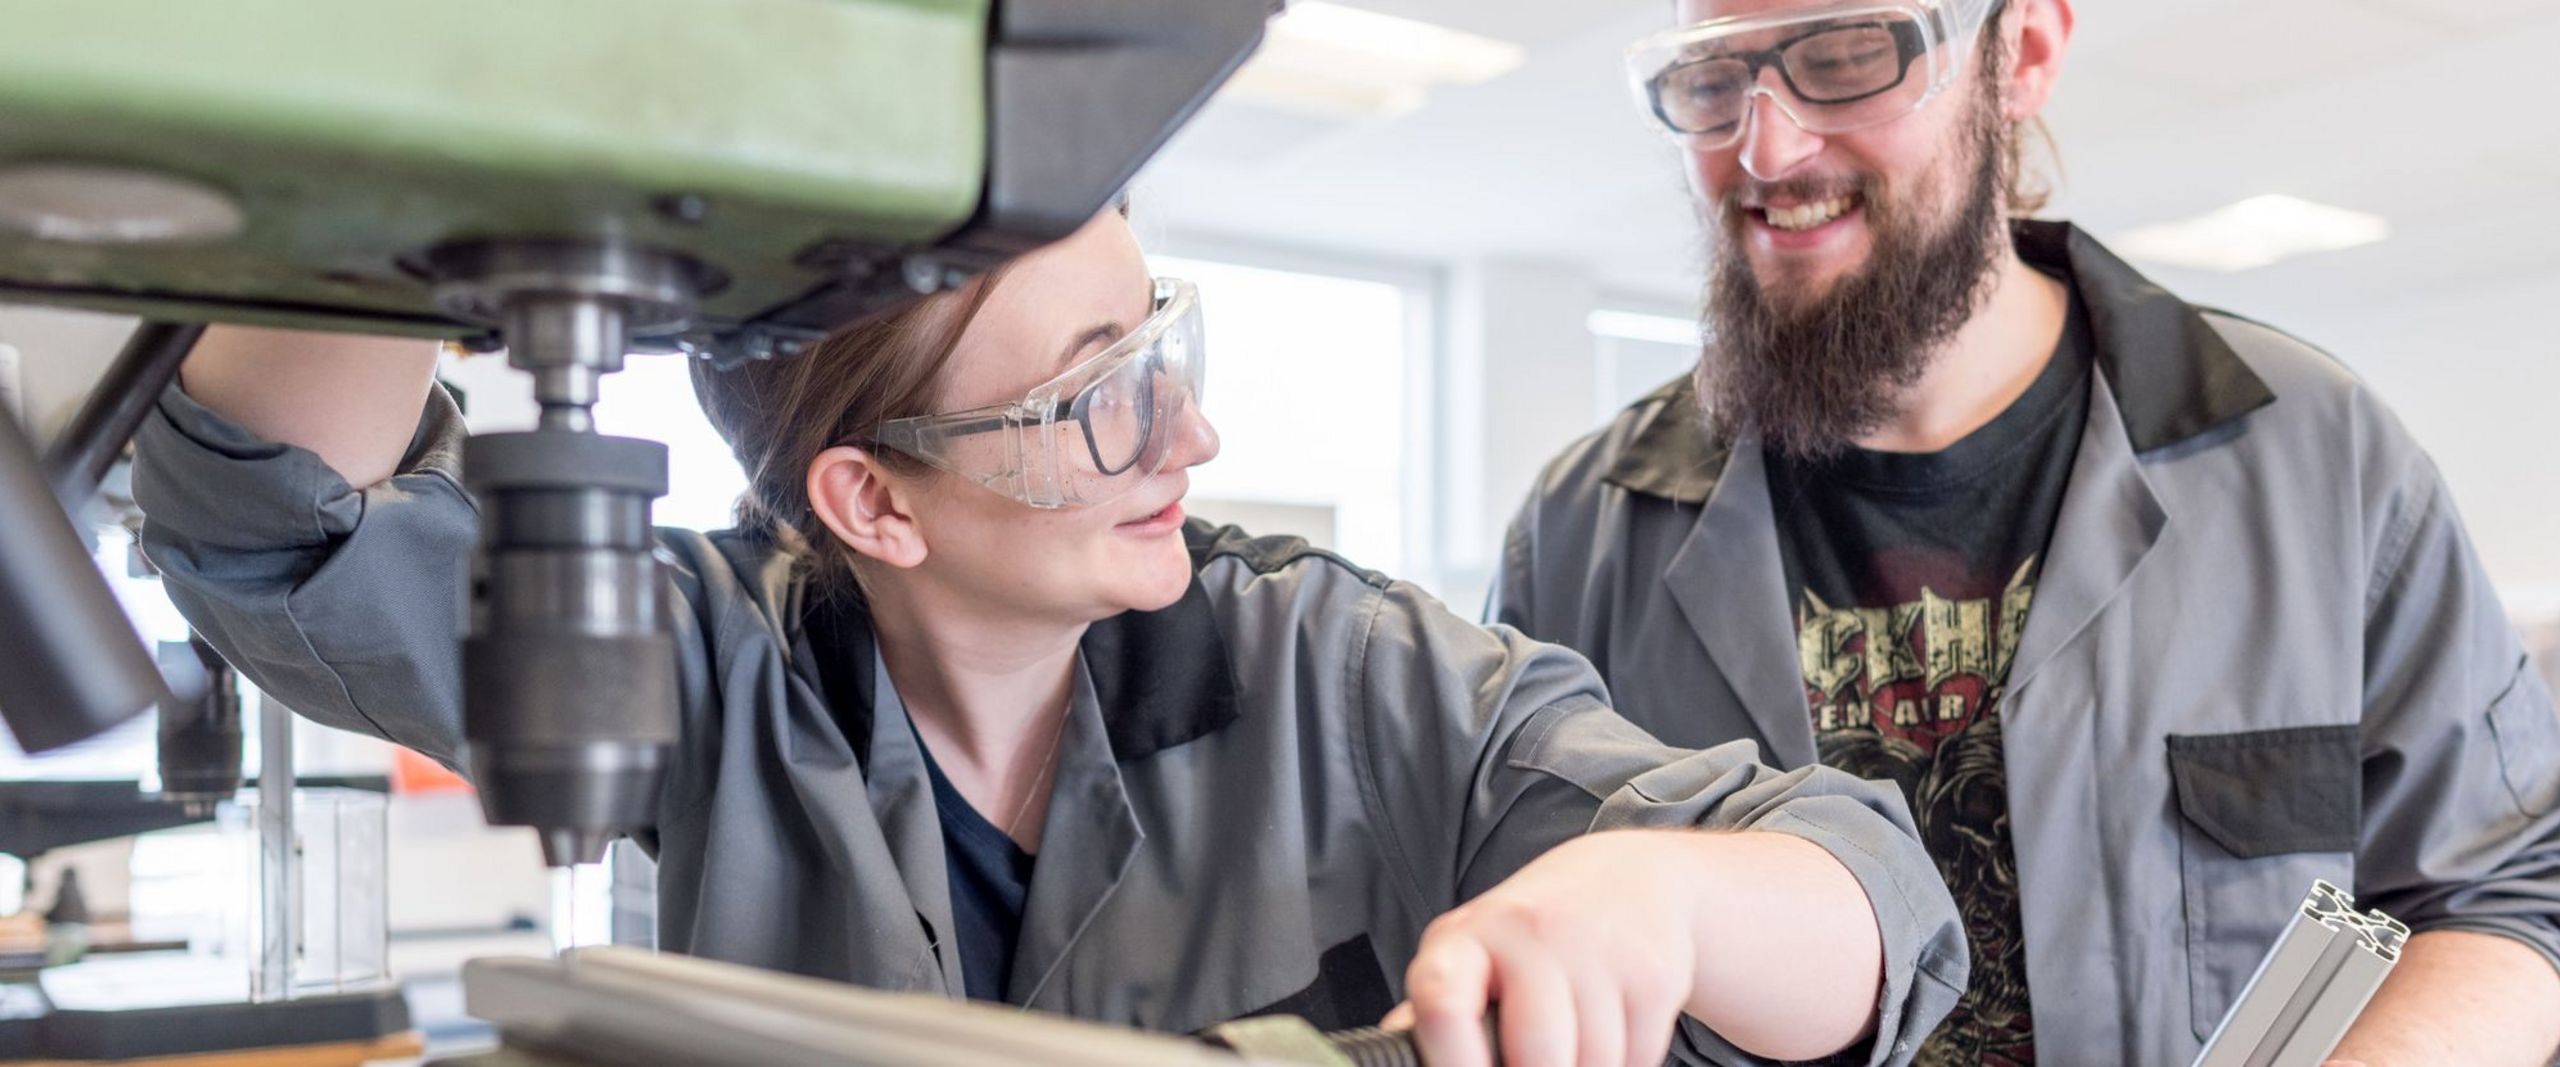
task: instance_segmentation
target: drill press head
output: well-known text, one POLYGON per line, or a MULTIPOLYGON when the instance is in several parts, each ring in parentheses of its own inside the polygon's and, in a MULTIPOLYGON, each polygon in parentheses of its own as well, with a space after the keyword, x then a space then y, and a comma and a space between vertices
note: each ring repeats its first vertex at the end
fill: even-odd
MULTIPOLYGON (((536 826, 553 863, 595 859, 610 836, 648 826, 678 720, 672 649, 647 512, 666 487, 663 447, 593 433, 597 384, 634 345, 725 360, 784 357, 830 330, 941 288, 1072 232, 1105 205, 1255 47, 1279 0, 619 0, 604 19, 595 3, 447 0, 432 4, 348 4, 330 0, 230 0, 217 17, 175 12, 160 0, 13 0, 0 39, 0 298, 154 316, 502 343, 533 381, 543 414, 534 430, 473 438, 464 465, 484 523, 462 653, 469 762, 491 822, 536 826)), ((33 566, 0 570, 0 631, 40 597, 33 566)), ((0 512, 0 564, 20 557, 24 533, 0 512)))

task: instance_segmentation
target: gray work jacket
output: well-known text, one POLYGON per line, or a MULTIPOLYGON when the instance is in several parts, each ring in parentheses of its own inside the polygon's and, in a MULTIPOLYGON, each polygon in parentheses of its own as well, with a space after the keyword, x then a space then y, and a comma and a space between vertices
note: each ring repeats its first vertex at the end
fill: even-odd
MULTIPOLYGON (((2016 236, 2030 262, 2068 268, 2099 346, 2089 414, 2000 712, 2038 1056, 2057 1065, 2188 1063, 2314 880, 2326 878, 2420 930, 2467 929, 2512 937, 2560 962, 2560 721, 2480 569, 2435 467, 2376 397, 2332 359, 2270 328, 2179 302, 2070 226, 2027 222, 2016 236)), ((1601 669, 1621 714, 1677 746, 1754 740, 1782 766, 1807 767, 1818 759, 1760 447, 1710 432, 1684 379, 1641 401, 1551 464, 1510 531, 1492 613, 1531 636, 1582 650, 1601 669)))
MULTIPOLYGON (((1694 753, 1666 748, 1610 711, 1596 676, 1578 655, 1456 617, 1423 593, 1304 546, 1195 525, 1185 531, 1197 576, 1178 605, 1095 624, 1085 640, 1006 999, 1053 1012, 1177 1032, 1272 1008, 1336 1027, 1371 1024, 1402 995, 1403 972, 1427 922, 1587 828, 1693 826, 1798 834, 1840 858, 1870 895, 1883 930, 1887 979, 1872 1062, 1892 1062, 1954 1003, 1964 953, 1957 916, 1893 791, 1829 771, 1781 773, 1756 763, 1747 743, 1694 753)), ((674 590, 683 726, 654 831, 662 947, 887 989, 964 993, 942 846, 924 758, 857 604, 811 604, 788 556, 738 536, 662 532, 674 590)), ((234 665, 300 713, 462 765, 457 642, 476 513, 456 477, 462 425, 449 397, 434 394, 401 474, 353 492, 312 453, 258 441, 173 390, 143 433, 136 482, 148 550, 185 615, 234 665)), ((1726 1042, 1689 1022, 1683 1058, 1743 1060, 1726 1042)))

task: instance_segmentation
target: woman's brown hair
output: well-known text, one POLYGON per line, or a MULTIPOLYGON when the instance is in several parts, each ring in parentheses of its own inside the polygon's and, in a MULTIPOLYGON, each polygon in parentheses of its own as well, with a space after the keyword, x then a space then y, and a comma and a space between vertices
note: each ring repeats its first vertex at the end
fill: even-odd
MULTIPOLYGON (((690 369, 695 392, 712 425, 729 445, 749 480, 735 515, 740 532, 797 553, 821 589, 851 591, 853 579, 848 556, 814 513, 806 492, 808 467, 818 454, 837 445, 863 443, 883 421, 935 413, 945 369, 964 331, 975 318, 1004 271, 1001 266, 964 286, 839 330, 795 356, 752 361, 724 370, 697 360, 690 369)), ((922 473, 924 465, 900 453, 875 449, 875 457, 894 469, 922 473)))

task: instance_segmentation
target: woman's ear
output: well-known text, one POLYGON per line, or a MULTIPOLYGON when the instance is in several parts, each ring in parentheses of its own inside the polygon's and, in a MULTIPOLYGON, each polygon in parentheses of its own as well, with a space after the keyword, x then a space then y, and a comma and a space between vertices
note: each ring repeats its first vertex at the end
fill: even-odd
POLYGON ((898 568, 912 568, 926 559, 927 549, 914 514, 908 509, 909 494, 905 484, 891 475, 875 455, 850 445, 829 448, 813 458, 806 473, 806 491, 813 511, 839 541, 861 555, 898 568))

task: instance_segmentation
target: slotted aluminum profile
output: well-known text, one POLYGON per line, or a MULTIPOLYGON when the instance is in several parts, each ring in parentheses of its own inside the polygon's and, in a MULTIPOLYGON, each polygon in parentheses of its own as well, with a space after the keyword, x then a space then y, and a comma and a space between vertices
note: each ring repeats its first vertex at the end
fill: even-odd
POLYGON ((2313 887, 2195 1061, 2193 1067, 2317 1067, 2327 1059, 2397 962, 2411 930, 2378 910, 2358 913, 2351 894, 2321 879, 2313 887))

